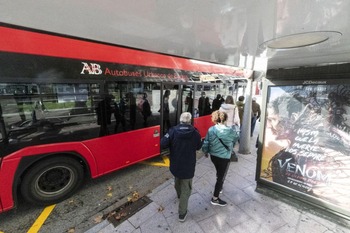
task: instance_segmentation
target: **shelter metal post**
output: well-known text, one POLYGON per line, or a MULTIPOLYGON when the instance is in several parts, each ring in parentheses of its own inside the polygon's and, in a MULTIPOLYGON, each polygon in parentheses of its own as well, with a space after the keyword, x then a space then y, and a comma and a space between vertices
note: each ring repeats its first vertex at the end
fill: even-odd
POLYGON ((253 78, 253 74, 248 80, 246 91, 245 100, 244 111, 243 118, 243 122, 241 122, 242 127, 241 128, 240 139, 239 150, 238 152, 242 154, 249 154, 251 153, 250 149, 251 145, 250 141, 251 141, 250 133, 251 129, 251 124, 252 100, 253 78))

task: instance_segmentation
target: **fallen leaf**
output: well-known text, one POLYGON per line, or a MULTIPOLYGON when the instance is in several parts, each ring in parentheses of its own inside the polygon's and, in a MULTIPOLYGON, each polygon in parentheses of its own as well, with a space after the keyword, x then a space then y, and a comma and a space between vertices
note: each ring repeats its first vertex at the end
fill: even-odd
POLYGON ((140 197, 138 192, 134 191, 132 195, 132 200, 133 202, 139 199, 139 197, 140 197))
POLYGON ((96 217, 95 217, 94 221, 95 223, 99 223, 102 222, 102 217, 104 216, 101 215, 96 217))
POLYGON ((114 211, 110 213, 109 213, 107 217, 107 219, 112 217, 112 216, 116 215, 116 212, 114 211))
POLYGON ((123 219, 122 218, 127 216, 127 213, 123 212, 122 213, 118 213, 115 217, 116 221, 117 220, 123 219))
POLYGON ((107 195, 108 197, 112 197, 114 195, 112 193, 108 193, 107 195))
POLYGON ((69 233, 74 233, 75 232, 75 228, 71 228, 66 232, 69 233))
POLYGON ((162 207, 161 205, 158 209, 158 212, 162 212, 164 209, 163 205, 162 207))
POLYGON ((109 191, 113 190, 112 189, 112 186, 108 186, 107 189, 109 191))
POLYGON ((115 217, 116 220, 120 220, 122 216, 119 214, 118 213, 115 217))
POLYGON ((139 196, 139 193, 135 191, 133 193, 133 197, 136 198, 140 197, 139 196))

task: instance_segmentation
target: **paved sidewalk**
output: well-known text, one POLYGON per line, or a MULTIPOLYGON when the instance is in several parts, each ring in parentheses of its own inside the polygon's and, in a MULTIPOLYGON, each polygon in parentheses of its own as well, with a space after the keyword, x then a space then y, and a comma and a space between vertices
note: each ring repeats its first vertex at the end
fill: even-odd
POLYGON ((195 176, 193 182, 193 191, 189 201, 188 214, 185 222, 178 222, 178 201, 174 187, 173 179, 167 181, 151 192, 148 196, 152 202, 135 214, 116 227, 106 220, 90 229, 85 233, 108 233, 112 232, 129 233, 162 233, 166 232, 193 233, 216 233, 221 232, 246 233, 342 233, 350 232, 350 226, 349 221, 332 215, 280 194, 265 190, 265 194, 256 191, 256 183, 255 179, 256 161, 255 137, 252 137, 251 154, 246 155, 238 154, 238 162, 232 162, 224 184, 224 191, 219 197, 228 202, 226 207, 214 206, 210 203, 216 179, 215 169, 209 158, 202 156, 198 159, 195 176))

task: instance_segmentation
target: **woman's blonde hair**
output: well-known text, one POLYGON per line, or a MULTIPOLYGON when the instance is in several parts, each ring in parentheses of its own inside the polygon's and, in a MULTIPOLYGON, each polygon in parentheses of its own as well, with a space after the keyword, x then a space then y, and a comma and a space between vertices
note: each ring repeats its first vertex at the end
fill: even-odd
POLYGON ((234 101, 232 96, 230 95, 229 94, 226 98, 225 103, 228 104, 234 104, 234 101))
POLYGON ((222 123, 223 125, 226 122, 227 118, 227 114, 224 112, 222 112, 218 110, 216 111, 214 111, 211 115, 211 119, 214 124, 222 123))

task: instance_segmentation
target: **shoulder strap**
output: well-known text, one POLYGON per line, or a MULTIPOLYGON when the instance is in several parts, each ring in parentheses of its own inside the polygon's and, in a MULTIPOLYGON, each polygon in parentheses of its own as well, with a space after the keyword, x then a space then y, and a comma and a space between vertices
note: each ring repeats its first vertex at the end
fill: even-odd
POLYGON ((226 149, 227 150, 229 151, 229 149, 227 145, 223 143, 223 142, 221 138, 218 138, 219 140, 226 149))
POLYGON ((214 130, 214 135, 218 138, 221 143, 225 148, 225 149, 229 151, 229 149, 227 145, 223 143, 222 139, 218 137, 215 131, 214 130))

